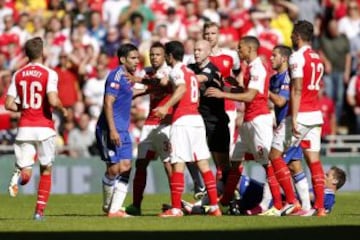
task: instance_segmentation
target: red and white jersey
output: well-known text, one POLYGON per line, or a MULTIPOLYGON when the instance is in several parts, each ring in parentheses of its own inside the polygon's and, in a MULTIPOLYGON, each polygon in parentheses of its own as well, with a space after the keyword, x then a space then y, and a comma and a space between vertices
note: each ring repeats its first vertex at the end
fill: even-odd
POLYGON ((45 127, 54 129, 54 123, 52 119, 52 109, 48 101, 47 93, 52 92, 57 92, 58 76, 55 71, 48 68, 41 64, 33 63, 29 63, 14 74, 8 90, 7 95, 14 97, 20 105, 21 116, 19 123, 19 128, 24 127, 45 127))
POLYGON ((260 57, 256 57, 251 63, 249 63, 244 73, 244 83, 245 89, 254 89, 258 90, 258 92, 254 99, 250 102, 245 102, 245 110, 244 121, 247 122, 252 120, 258 116, 261 115, 270 113, 268 106, 268 95, 270 75, 269 72, 263 63, 260 57))
MULTIPOLYGON (((224 78, 231 76, 232 69, 233 70, 239 70, 240 68, 240 60, 238 55, 236 51, 225 48, 219 48, 219 51, 218 51, 210 56, 210 60, 219 70, 224 78)), ((236 111, 236 106, 234 101, 225 99, 225 110, 228 111, 236 111)), ((229 87, 229 85, 225 80, 225 85, 229 87)))
POLYGON ((346 93, 348 96, 355 97, 356 102, 356 106, 360 106, 360 75, 355 75, 350 79, 347 90, 347 93, 346 93))
POLYGON ((301 97, 298 116, 297 121, 304 124, 322 124, 323 122, 322 115, 320 110, 319 97, 320 83, 322 79, 324 71, 324 65, 318 54, 312 50, 310 46, 303 46, 291 55, 289 60, 290 70, 290 75, 292 79, 297 78, 302 78, 302 88, 301 97))
MULTIPOLYGON (((170 98, 174 88, 169 84, 168 86, 150 85, 147 87, 150 92, 150 100, 149 113, 145 121, 145 125, 149 125, 170 124, 172 109, 173 108, 169 109, 168 116, 162 120, 153 113, 155 113, 153 110, 158 107, 163 106, 170 98)), ((139 74, 143 76, 141 77, 147 76, 150 78, 156 78, 160 79, 170 74, 171 68, 164 63, 157 71, 151 67, 147 67, 139 74)))
POLYGON ((198 112, 199 96, 199 89, 197 79, 195 73, 184 65, 184 64, 180 62, 176 63, 170 73, 170 81, 176 86, 183 84, 187 85, 186 86, 186 91, 182 98, 180 99, 178 103, 174 105, 173 110, 173 115, 172 124, 192 126, 203 126, 204 124, 202 118, 198 112), (194 120, 185 119, 186 116, 195 116, 194 120))

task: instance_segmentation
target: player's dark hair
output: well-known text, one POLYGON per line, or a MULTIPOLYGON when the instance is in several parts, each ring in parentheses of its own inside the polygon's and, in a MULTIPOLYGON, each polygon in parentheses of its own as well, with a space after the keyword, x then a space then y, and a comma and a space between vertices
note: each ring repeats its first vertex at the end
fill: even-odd
POLYGON ((314 32, 313 25, 313 24, 305 20, 300 20, 294 24, 293 33, 294 33, 298 34, 303 41, 310 42, 312 41, 314 32))
POLYGON ((260 45, 259 41, 256 37, 252 36, 245 36, 243 37, 242 37, 240 41, 245 43, 247 45, 252 45, 255 49, 256 50, 258 49, 260 45))
POLYGON ((292 53, 292 49, 290 47, 283 45, 277 45, 274 47, 274 51, 275 49, 279 50, 280 55, 289 58, 292 53))
POLYGON ((175 60, 180 61, 184 60, 183 59, 184 53, 185 52, 184 47, 182 43, 178 41, 171 41, 165 44, 165 52, 168 56, 169 55, 171 54, 175 60))
POLYGON ((161 42, 157 41, 153 43, 152 44, 150 48, 150 49, 155 48, 162 48, 164 51, 165 53, 165 47, 161 42))
POLYGON ((24 46, 25 53, 27 57, 31 60, 39 58, 43 55, 43 41, 40 37, 36 37, 26 41, 26 42, 24 46))
POLYGON ((117 55, 119 60, 122 57, 127 57, 131 51, 138 51, 138 49, 135 45, 128 43, 124 44, 123 44, 118 48, 117 55))
POLYGON ((334 178, 338 181, 337 182, 336 186, 337 190, 339 189, 345 184, 346 180, 346 175, 345 171, 335 166, 333 166, 329 169, 333 170, 334 174, 334 178))

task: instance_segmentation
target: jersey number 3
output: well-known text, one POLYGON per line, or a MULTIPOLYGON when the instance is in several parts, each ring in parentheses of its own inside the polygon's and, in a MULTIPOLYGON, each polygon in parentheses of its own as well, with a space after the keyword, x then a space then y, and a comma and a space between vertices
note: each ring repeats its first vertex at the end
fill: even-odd
POLYGON ((25 109, 31 108, 34 109, 38 109, 41 107, 42 103, 42 97, 40 93, 42 90, 42 86, 40 82, 32 81, 34 82, 20 81, 19 83, 22 89, 23 96, 22 97, 22 108, 25 109), (29 96, 26 95, 29 94, 29 96))

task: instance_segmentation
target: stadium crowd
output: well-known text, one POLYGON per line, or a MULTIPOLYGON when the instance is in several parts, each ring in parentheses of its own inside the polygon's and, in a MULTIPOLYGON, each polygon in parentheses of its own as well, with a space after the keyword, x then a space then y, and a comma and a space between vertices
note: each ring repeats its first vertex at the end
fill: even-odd
MULTIPOLYGON (((12 74, 28 62, 22 50, 25 41, 37 35, 45 40, 45 65, 55 70, 59 75, 59 97, 70 114, 65 118, 55 114, 58 135, 57 144, 59 148, 64 147, 61 153, 75 158, 86 157, 97 154, 94 137, 95 125, 103 104, 104 83, 109 71, 118 65, 116 51, 122 43, 131 43, 139 48, 141 62, 138 70, 150 65, 149 48, 154 41, 165 43, 171 40, 178 40, 184 43, 186 52, 184 62, 192 58, 195 41, 202 38, 203 24, 207 21, 216 22, 220 27, 219 46, 235 49, 240 38, 247 35, 256 36, 260 42, 259 54, 268 60, 275 45, 282 44, 292 47, 290 37, 294 22, 301 18, 313 22, 315 29, 314 49, 318 51, 325 63, 324 89, 321 101, 324 120, 323 136, 335 134, 360 134, 360 122, 348 121, 356 116, 360 120, 359 81, 360 33, 360 0, 294 0, 290 1, 276 0, 167 0, 63 0, 0 0, 0 145, 13 145, 16 133, 18 115, 5 110, 4 101, 12 74)), ((133 101, 131 133, 135 143, 139 140, 140 132, 148 112, 148 97, 140 97, 133 101)), ((243 105, 238 104, 238 123, 241 123, 243 105)))

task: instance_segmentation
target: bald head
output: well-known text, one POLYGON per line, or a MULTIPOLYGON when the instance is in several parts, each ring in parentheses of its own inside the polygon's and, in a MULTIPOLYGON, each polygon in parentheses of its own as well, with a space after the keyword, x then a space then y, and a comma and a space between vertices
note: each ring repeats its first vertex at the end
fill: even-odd
POLYGON ((199 64, 203 63, 210 55, 211 51, 211 46, 209 42, 205 40, 198 40, 195 44, 194 48, 194 52, 195 62, 199 64))

